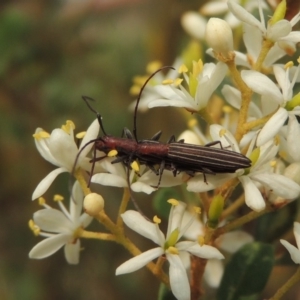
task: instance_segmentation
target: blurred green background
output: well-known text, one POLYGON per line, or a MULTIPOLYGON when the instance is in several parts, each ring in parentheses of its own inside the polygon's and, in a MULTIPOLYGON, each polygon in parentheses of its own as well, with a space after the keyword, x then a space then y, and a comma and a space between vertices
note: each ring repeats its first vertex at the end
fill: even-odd
MULTIPOLYGON (((28 252, 41 238, 34 237, 27 225, 34 212, 40 208, 36 201, 31 201, 32 192, 41 179, 55 167, 42 159, 35 147, 32 135, 38 126, 50 132, 70 119, 75 122, 77 132, 85 130, 95 117, 81 100, 81 95, 87 95, 96 99, 95 106, 103 115, 106 132, 119 137, 124 126, 132 129, 133 116, 127 106, 135 99, 128 94, 134 75, 143 74, 147 63, 154 59, 160 59, 164 65, 171 64, 187 40, 180 25, 180 14, 189 9, 198 9, 200 1, 122 0, 106 0, 50 1, 43 0, 9 1, 2 0, 0 6, 0 115, 1 129, 0 150, 1 154, 0 267, 0 299, 137 299, 137 294, 144 299, 156 299, 159 282, 145 269, 133 274, 118 277, 114 275, 116 267, 129 258, 129 254, 116 244, 84 240, 80 264, 76 266, 67 265, 62 250, 50 257, 42 260, 29 260, 28 252)), ((140 138, 150 137, 160 129, 165 130, 162 139, 166 141, 171 134, 179 134, 184 128, 184 121, 175 109, 158 109, 139 116, 138 122, 140 138), (175 117, 178 122, 174 124, 175 117)), ((100 189, 106 200, 107 211, 114 219, 121 195, 121 189, 100 189)), ((61 175, 46 195, 49 204, 55 206, 51 200, 54 192, 68 196, 68 175, 61 175)), ((150 197, 138 195, 141 206, 152 215, 150 197)), ((143 250, 153 246, 150 242, 133 237, 143 250)), ((95 221, 92 228, 103 230, 95 221)))

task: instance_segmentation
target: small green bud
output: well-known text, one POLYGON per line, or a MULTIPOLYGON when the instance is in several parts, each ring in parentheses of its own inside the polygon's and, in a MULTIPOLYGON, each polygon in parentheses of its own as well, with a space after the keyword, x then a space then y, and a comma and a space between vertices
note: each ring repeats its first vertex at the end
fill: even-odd
POLYGON ((218 225, 219 219, 224 207, 224 198, 223 196, 219 194, 220 195, 215 196, 212 201, 208 212, 208 221, 207 223, 209 227, 214 228, 218 225))

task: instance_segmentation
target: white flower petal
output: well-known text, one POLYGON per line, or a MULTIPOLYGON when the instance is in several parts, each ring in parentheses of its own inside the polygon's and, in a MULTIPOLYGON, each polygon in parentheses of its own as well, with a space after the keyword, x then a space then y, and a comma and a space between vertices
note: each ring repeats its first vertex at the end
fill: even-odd
POLYGON ((128 185, 126 179, 121 177, 117 175, 106 173, 100 173, 92 176, 91 182, 107 186, 123 187, 127 187, 128 185))
POLYGON ((257 146, 261 146, 267 142, 275 136, 279 131, 282 127, 286 120, 288 116, 288 115, 287 111, 283 108, 279 108, 277 112, 271 117, 262 129, 259 134, 257 140, 257 146))
POLYGON ((48 189, 52 183, 58 175, 64 172, 68 172, 68 170, 66 168, 62 167, 60 168, 58 168, 50 172, 38 185, 34 191, 32 196, 32 200, 34 200, 42 196, 48 189))
POLYGON ((261 22, 258 21, 255 17, 242 7, 233 1, 228 1, 227 4, 228 4, 228 8, 233 14, 233 15, 241 21, 258 28, 263 32, 265 32, 266 31, 264 27, 261 22))
POLYGON ((85 228, 92 222, 94 218, 90 216, 85 213, 84 213, 80 216, 79 221, 79 223, 82 224, 82 227, 85 228))
MULTIPOLYGON (((183 217, 184 212, 186 208, 186 204, 180 201, 179 201, 177 206, 172 205, 171 210, 169 215, 168 224, 167 235, 167 239, 168 239, 170 235, 175 229, 179 229, 180 233, 181 231, 181 225, 183 217)), ((180 238, 179 236, 178 239, 180 238)))
POLYGON ((204 235, 204 224, 197 218, 191 213, 189 211, 185 211, 183 216, 182 225, 184 228, 188 222, 190 222, 191 219, 193 219, 193 221, 190 225, 188 229, 188 230, 185 231, 183 236, 188 239, 191 240, 195 240, 197 239, 199 235, 204 235))
POLYGON ((291 157, 296 161, 300 161, 300 135, 300 126, 297 119, 294 115, 290 114, 289 117, 288 127, 287 132, 287 143, 288 147, 287 149, 291 157))
POLYGON ((247 53, 254 62, 256 61, 261 50, 263 38, 263 35, 260 29, 256 27, 254 27, 246 23, 243 23, 243 32, 244 30, 243 38, 247 51, 247 53))
POLYGON ((57 235, 45 239, 40 242, 34 247, 32 249, 29 254, 29 257, 32 258, 37 259, 41 259, 49 256, 56 252, 65 244, 69 241, 70 237, 70 235, 66 234, 57 234, 57 235))
POLYGON ((183 251, 181 250, 187 251, 192 254, 198 257, 206 259, 224 259, 224 257, 218 249, 212 246, 206 245, 201 246, 197 243, 189 241, 182 241, 184 242, 179 242, 175 245, 177 249, 183 251))
POLYGON ((284 99, 279 89, 275 83, 269 78, 265 75, 256 71, 250 70, 242 70, 241 75, 246 84, 255 92, 261 95, 268 95, 270 99, 270 100, 275 101, 279 104, 282 104, 284 99))
POLYGON ((150 102, 148 106, 149 108, 160 107, 166 107, 170 106, 175 107, 181 107, 186 108, 192 111, 198 111, 198 108, 195 102, 191 104, 190 102, 181 100, 171 100, 161 99, 157 99, 150 102))
POLYGON ((294 228, 293 230, 296 242, 298 249, 300 248, 300 223, 298 222, 294 222, 294 228))
POLYGON ((34 213, 33 218, 34 222, 43 230, 50 232, 60 233, 64 232, 67 233, 72 234, 72 230, 73 224, 60 210, 49 208, 46 209, 43 209, 38 211, 34 213))
POLYGON ((151 194, 153 192, 157 190, 157 189, 149 185, 149 184, 138 181, 136 182, 132 184, 131 183, 131 187, 132 191, 137 192, 142 192, 147 194, 151 194))
POLYGON ((212 190, 219 186, 220 186, 229 180, 237 176, 234 172, 234 174, 226 173, 227 174, 222 174, 212 175, 206 174, 206 182, 205 182, 203 174, 200 174, 193 177, 187 181, 187 190, 191 192, 204 192, 212 190))
POLYGON ((287 36, 291 31, 292 28, 290 22, 287 20, 281 20, 270 26, 268 26, 267 33, 267 38, 275 42, 280 38, 287 36))
POLYGON ((283 41, 285 41, 295 43, 299 43, 300 41, 300 32, 298 31, 293 31, 291 32, 286 36, 280 39, 283 41))
POLYGON ((220 260, 216 259, 210 259, 212 260, 208 260, 206 266, 204 273, 204 278, 208 285, 213 288, 217 288, 220 284, 224 271, 223 263, 220 260))
POLYGON ((230 253, 234 253, 240 249, 240 248, 246 244, 251 242, 254 240, 252 236, 246 232, 241 230, 238 230, 230 232, 224 234, 220 237, 217 239, 217 243, 221 249, 226 251, 230 253))
MULTIPOLYGON (((56 159, 52 154, 49 148, 48 144, 49 138, 45 138, 37 139, 36 138, 34 139, 36 147, 40 154, 44 159, 57 166, 58 164, 57 160, 56 159)), ((43 131, 45 131, 41 128, 37 128, 35 132, 35 134, 37 134, 43 131)))
POLYGON ((261 193, 256 186, 248 176, 240 176, 239 179, 241 182, 244 188, 245 194, 245 199, 246 205, 252 209, 253 210, 258 212, 264 209, 265 207, 265 202, 261 194, 261 193))
MULTIPOLYGON (((96 139, 98 135, 100 126, 97 118, 96 120, 94 120, 87 130, 85 135, 81 142, 79 149, 80 150, 89 142, 92 140, 96 139)), ((85 157, 89 152, 93 146, 95 144, 91 143, 90 142, 89 146, 86 146, 84 150, 83 149, 79 157, 85 157)))
POLYGON ((80 249, 80 241, 78 238, 75 243, 67 243, 64 248, 65 257, 68 263, 71 264, 77 264, 79 263, 80 249))
POLYGON ((116 269, 116 275, 119 275, 133 272, 141 268, 154 259, 160 256, 164 253, 162 248, 158 247, 147 251, 137 256, 130 259, 121 265, 116 269))
POLYGON ((296 264, 300 264, 300 250, 298 249, 294 246, 288 242, 282 239, 280 239, 281 244, 287 249, 291 256, 291 258, 296 264))
POLYGON ((299 196, 300 192, 300 187, 297 183, 290 179, 282 175, 278 174, 256 174, 250 178, 254 180, 256 180, 266 186, 271 190, 277 195, 284 198, 289 200, 294 199, 299 196))
POLYGON ((73 222, 74 222, 79 219, 80 216, 82 212, 83 202, 84 195, 80 185, 78 181, 76 181, 73 185, 70 202, 70 214, 73 222))
POLYGON ((164 236, 162 232, 157 230, 157 225, 145 219, 146 218, 139 213, 139 212, 131 210, 129 210, 122 214, 121 216, 125 224, 130 228, 141 235, 147 238, 152 240, 155 243, 159 245, 161 240, 165 240, 164 236), (160 237, 157 234, 159 231, 160 237))
POLYGON ((58 162, 59 166, 63 166, 69 170, 67 171, 72 171, 74 164, 74 163, 78 150, 77 146, 75 142, 72 134, 67 134, 64 130, 60 129, 54 129, 51 134, 49 138, 49 148, 52 154, 58 162))
POLYGON ((190 298, 190 287, 186 270, 179 256, 177 255, 170 254, 166 253, 167 258, 170 264, 169 271, 170 283, 172 292, 176 298, 176 299, 181 300, 189 300, 190 298))

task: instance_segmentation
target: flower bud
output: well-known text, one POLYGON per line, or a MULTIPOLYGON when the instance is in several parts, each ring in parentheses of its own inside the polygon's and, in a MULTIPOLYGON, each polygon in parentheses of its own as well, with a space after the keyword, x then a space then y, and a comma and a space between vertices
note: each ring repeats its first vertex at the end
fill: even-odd
POLYGON ((83 204, 84 210, 88 215, 93 216, 95 216, 100 213, 99 212, 103 210, 104 206, 104 200, 102 196, 96 193, 90 193, 84 198, 84 202, 83 204))
POLYGON ((206 28, 205 37, 208 44, 214 51, 216 55, 221 56, 225 58, 230 58, 230 53, 232 56, 233 48, 233 36, 232 31, 228 23, 225 21, 221 19, 217 18, 210 18, 207 24, 206 28))
POLYGON ((192 37, 198 39, 202 39, 204 38, 206 21, 205 20, 199 13, 191 11, 187 11, 189 12, 184 13, 181 18, 181 24, 184 30, 192 37))
POLYGON ((213 228, 217 227, 219 220, 220 217, 224 207, 224 200, 223 196, 219 194, 214 197, 211 203, 208 213, 208 219, 207 223, 209 227, 213 228))

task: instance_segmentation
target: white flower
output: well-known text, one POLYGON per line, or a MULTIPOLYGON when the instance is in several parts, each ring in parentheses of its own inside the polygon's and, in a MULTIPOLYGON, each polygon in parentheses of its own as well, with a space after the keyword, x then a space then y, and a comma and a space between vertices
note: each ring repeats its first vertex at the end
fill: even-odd
MULTIPOLYGON (((92 176, 91 182, 107 186, 122 187, 128 187, 127 170, 123 163, 110 163, 116 158, 105 158, 99 163, 102 168, 105 172, 97 173, 92 176)), ((139 171, 139 176, 136 175, 134 170, 130 170, 129 180, 131 189, 135 192, 143 192, 149 194, 157 190, 156 187, 158 184, 160 175, 156 175, 152 170, 147 170, 146 166, 142 165, 139 171)), ((182 174, 178 174, 174 177, 173 172, 164 169, 159 187, 170 187, 182 184, 182 174)))
MULTIPOLYGON (((169 79, 176 79, 177 74, 174 70, 178 69, 183 62, 181 58, 179 57, 175 59, 175 60, 171 68, 165 74, 161 71, 155 74, 153 78, 148 82, 143 91, 138 107, 139 111, 144 112, 148 110, 148 104, 153 100, 158 99, 159 95, 154 87, 158 84, 161 84, 164 80, 169 79)), ((138 94, 142 86, 149 77, 154 72, 158 70, 162 66, 156 62, 151 62, 149 66, 148 74, 144 76, 139 76, 135 79, 136 83, 132 88, 134 94, 138 94)), ((134 110, 136 104, 136 100, 129 105, 130 110, 134 110)))
POLYGON ((184 66, 181 71, 183 74, 185 82, 189 90, 186 90, 180 82, 182 80, 176 80, 167 85, 158 85, 154 87, 158 95, 156 99, 149 101, 148 108, 159 107, 164 107, 168 106, 181 107, 185 108, 189 111, 194 112, 198 112, 207 106, 207 103, 211 96, 222 81, 225 76, 227 71, 227 67, 224 63, 220 62, 215 65, 214 63, 207 63, 203 65, 201 59, 198 63, 194 62, 193 69, 189 76, 185 73, 189 70, 184 66))
POLYGON ((78 229, 87 227, 91 222, 93 218, 85 213, 81 214, 82 210, 83 193, 78 182, 75 182, 72 191, 72 196, 70 200, 70 207, 69 212, 60 201, 58 202, 61 210, 54 209, 44 204, 45 208, 34 213, 33 218, 34 223, 31 224, 31 228, 41 236, 45 237, 47 238, 40 242, 30 251, 29 256, 30 258, 41 259, 49 256, 57 252, 60 248, 64 246, 65 257, 68 263, 73 264, 77 264, 79 261, 80 245, 80 240, 75 236, 78 229))
POLYGON ((283 246, 287 249, 290 254, 292 259, 296 264, 300 264, 300 227, 300 223, 296 222, 294 222, 294 234, 297 246, 297 248, 293 245, 286 241, 282 239, 280 241, 283 246))
MULTIPOLYGON (((203 174, 195 176, 187 182, 187 190, 195 192, 207 191, 215 188, 226 182, 231 178, 237 177, 242 184, 245 191, 245 201, 247 206, 256 211, 262 211, 265 207, 265 202, 260 190, 263 186, 266 190, 270 190, 276 195, 288 199, 294 199, 300 195, 300 186, 292 180, 282 175, 274 173, 271 164, 271 162, 275 157, 278 151, 278 145, 275 145, 273 141, 271 140, 260 147, 258 157, 253 165, 245 173, 245 170, 238 170, 235 174, 206 175, 207 183, 204 182, 203 178, 203 174)), ((216 140, 219 138, 224 148, 227 146, 233 147, 234 151, 239 151, 238 145, 232 134, 220 125, 212 125, 210 128, 212 138, 216 140), (220 139, 220 132, 223 133, 220 139)), ((250 145, 246 156, 250 157, 255 141, 254 137, 250 145)))
MULTIPOLYGON (((200 12, 202 15, 209 16, 214 16, 224 14, 226 14, 222 19, 228 23, 230 24, 231 28, 235 28, 236 27, 240 24, 240 20, 235 17, 228 9, 227 0, 212 0, 214 1, 209 1, 204 4, 201 8, 200 12)), ((258 1, 256 0, 249 0, 247 1, 234 1, 238 3, 239 3, 243 2, 244 6, 247 11, 253 11, 258 5, 258 1)), ((264 0, 261 4, 263 8, 267 8, 267 5, 264 0)))
POLYGON ((211 258, 221 259, 225 257, 214 247, 206 245, 200 246, 197 242, 187 241, 177 242, 187 230, 193 221, 192 218, 189 223, 183 223, 182 218, 187 204, 178 201, 178 205, 172 206, 169 218, 167 234, 166 237, 160 230, 157 223, 155 224, 145 219, 142 215, 135 211, 127 211, 121 216, 128 227, 156 243, 158 247, 151 249, 127 261, 117 268, 116 275, 133 272, 139 269, 160 256, 165 254, 170 266, 169 271, 170 283, 172 291, 175 297, 180 300, 190 299, 190 286, 184 262, 184 258, 188 253, 205 259, 213 259, 211 258))
POLYGON ((260 21, 255 18, 254 16, 241 6, 234 1, 230 0, 228 2, 228 7, 232 14, 241 21, 245 23, 244 28, 245 35, 244 36, 244 41, 248 51, 253 60, 256 61, 261 49, 263 39, 269 40, 275 43, 274 47, 271 50, 266 58, 265 65, 268 66, 270 65, 287 53, 292 54, 296 49, 295 45, 300 41, 300 32, 292 31, 292 27, 300 20, 300 13, 296 14, 291 21, 283 19, 276 22, 268 22, 266 26, 262 9, 262 2, 258 0, 259 5, 260 21))
MULTIPOLYGON (((219 248, 229 253, 234 253, 240 249, 244 245, 253 241, 253 237, 246 232, 239 230, 226 233, 221 236, 215 241, 215 245, 219 248)), ((211 259, 207 262, 204 273, 204 278, 208 285, 213 288, 217 288, 220 284, 224 271, 224 266, 223 262, 218 259, 211 259)), ((187 231, 185 232, 184 237, 190 240, 195 240, 204 235, 205 231, 205 226, 198 218, 194 218, 194 220, 187 231)), ((187 223, 192 219, 192 215, 189 211, 185 211, 183 218, 183 224, 187 223)), ((190 266, 190 259, 187 265, 187 270, 190 266)))
POLYGON ((246 84, 255 92, 261 95, 261 102, 264 106, 265 114, 275 111, 279 104, 280 107, 274 115, 269 119, 260 132, 257 139, 257 144, 259 147, 274 137, 281 129, 288 118, 289 120, 287 130, 287 141, 289 154, 297 161, 300 161, 300 154, 299 150, 300 144, 300 127, 295 115, 300 115, 300 106, 294 103, 293 107, 289 107, 295 97, 300 97, 296 95, 297 96, 293 97, 293 90, 295 83, 298 79, 298 75, 300 71, 300 67, 299 64, 291 80, 289 73, 290 68, 284 69, 280 66, 274 66, 273 68, 274 74, 277 80, 279 87, 269 78, 267 76, 255 71, 247 70, 242 71, 242 77, 246 84))
MULTIPOLYGON (((72 172, 77 155, 86 144, 97 137, 99 130, 99 125, 98 120, 95 120, 88 129, 83 139, 79 148, 79 150, 74 139, 74 135, 73 131, 75 126, 72 121, 67 121, 66 125, 63 125, 62 128, 54 129, 50 135, 41 128, 37 129, 34 135, 36 147, 44 159, 59 167, 58 168, 50 172, 38 185, 32 195, 32 200, 36 199, 43 195, 58 175, 64 172, 72 172)), ((81 167, 87 170, 90 170, 90 166, 89 159, 85 157, 93 146, 93 142, 91 144, 84 148, 78 158, 77 167, 81 167)))

